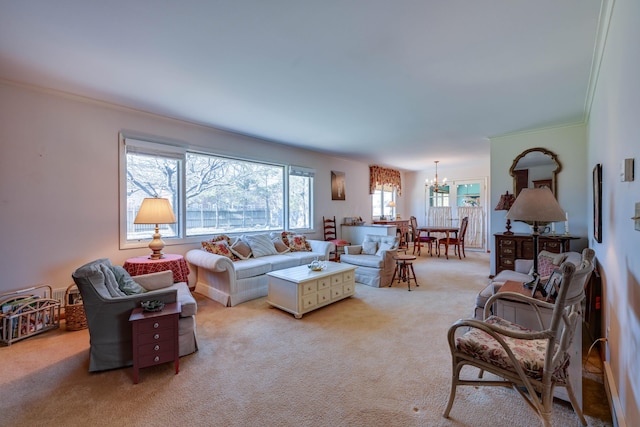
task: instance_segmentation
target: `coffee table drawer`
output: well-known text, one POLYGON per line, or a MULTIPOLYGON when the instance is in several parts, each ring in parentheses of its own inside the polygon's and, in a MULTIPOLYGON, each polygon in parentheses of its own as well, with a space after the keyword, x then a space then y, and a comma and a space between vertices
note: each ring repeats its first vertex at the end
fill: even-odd
POLYGON ((334 286, 343 282, 343 274, 337 274, 330 276, 332 286, 334 286))
POLYGON ((312 293, 314 294, 306 295, 302 296, 302 309, 305 310, 316 306, 317 304, 317 293, 312 293))
POLYGON ((308 282, 304 282, 302 285, 302 295, 306 295, 311 293, 315 293, 317 290, 317 282, 315 281, 312 281, 308 282))
POLYGON ((317 296, 317 304, 320 305, 327 303, 331 300, 331 290, 329 288, 318 291, 317 296))
POLYGON ((317 281, 317 289, 320 290, 329 288, 331 285, 331 279, 328 277, 324 277, 326 278, 322 278, 317 281))

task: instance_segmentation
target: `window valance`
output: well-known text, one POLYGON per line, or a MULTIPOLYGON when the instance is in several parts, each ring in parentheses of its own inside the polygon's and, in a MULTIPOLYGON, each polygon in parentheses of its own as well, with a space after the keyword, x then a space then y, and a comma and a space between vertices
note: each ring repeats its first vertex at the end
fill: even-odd
POLYGON ((400 171, 397 170, 373 165, 375 166, 370 166, 370 194, 374 194, 377 185, 390 185, 396 187, 397 193, 399 195, 401 195, 402 188, 401 183, 401 178, 400 171))

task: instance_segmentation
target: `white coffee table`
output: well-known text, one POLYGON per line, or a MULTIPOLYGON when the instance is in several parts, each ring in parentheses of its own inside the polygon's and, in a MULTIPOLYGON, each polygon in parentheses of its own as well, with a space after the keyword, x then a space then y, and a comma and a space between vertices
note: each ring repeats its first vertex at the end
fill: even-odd
POLYGON ((268 279, 268 291, 267 304, 293 314, 297 320, 304 314, 353 295, 355 291, 355 266, 326 261, 326 268, 321 271, 313 271, 306 265, 275 271, 267 273, 268 279))

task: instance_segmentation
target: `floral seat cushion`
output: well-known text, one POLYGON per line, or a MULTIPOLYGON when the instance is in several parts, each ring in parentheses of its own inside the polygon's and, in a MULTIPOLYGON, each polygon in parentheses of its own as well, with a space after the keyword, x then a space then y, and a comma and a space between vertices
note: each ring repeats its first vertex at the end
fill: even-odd
MULTIPOLYGON (((517 373, 504 348, 490 335, 483 331, 474 328, 456 339, 457 350, 503 369, 517 373)), ((543 339, 525 340, 503 336, 504 341, 512 351, 516 359, 527 376, 536 380, 542 379, 546 349, 548 341, 543 339)), ((531 330, 496 316, 491 316, 484 322, 506 329, 523 332, 530 332, 531 330)), ((567 369, 569 365, 569 357, 559 364, 553 375, 553 381, 560 384, 565 384, 567 377, 567 369)))

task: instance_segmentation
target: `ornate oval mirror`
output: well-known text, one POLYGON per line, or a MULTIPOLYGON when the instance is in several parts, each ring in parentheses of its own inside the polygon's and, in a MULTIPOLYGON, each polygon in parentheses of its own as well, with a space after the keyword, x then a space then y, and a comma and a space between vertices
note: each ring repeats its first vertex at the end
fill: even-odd
POLYGON ((557 158, 556 154, 546 149, 538 147, 526 150, 515 159, 510 169, 509 173, 513 177, 514 187, 514 193, 517 197, 522 188, 533 188, 548 187, 557 199, 557 175, 561 169, 561 165, 557 158))

